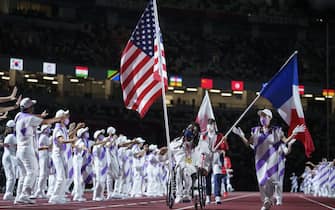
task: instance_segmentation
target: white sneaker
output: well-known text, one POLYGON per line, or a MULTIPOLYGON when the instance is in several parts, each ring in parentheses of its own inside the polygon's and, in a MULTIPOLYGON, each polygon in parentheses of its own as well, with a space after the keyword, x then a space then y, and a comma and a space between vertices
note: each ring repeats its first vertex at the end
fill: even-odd
POLYGON ((182 201, 182 197, 181 196, 177 196, 175 199, 175 203, 180 203, 182 201))
POLYGON ((216 204, 221 204, 222 202, 221 201, 221 197, 220 196, 216 196, 215 199, 216 204))
POLYGON ((271 208, 272 204, 271 200, 269 198, 265 198, 263 205, 261 209, 262 210, 269 210, 271 208))
POLYGON ((28 196, 22 195, 19 197, 19 201, 24 201, 24 203, 31 204, 35 204, 36 202, 37 201, 30 199, 28 196))
POLYGON ((276 205, 282 205, 282 199, 280 197, 276 197, 276 205))
POLYGON ((206 204, 210 204, 211 203, 210 198, 211 197, 207 195, 206 198, 205 204, 206 202, 206 204))
POLYGON ((185 195, 182 200, 184 201, 182 202, 190 202, 191 200, 191 196, 187 195, 185 195))
POLYGON ((5 194, 3 197, 3 201, 4 200, 12 201, 16 199, 15 198, 13 195, 9 194, 5 194))

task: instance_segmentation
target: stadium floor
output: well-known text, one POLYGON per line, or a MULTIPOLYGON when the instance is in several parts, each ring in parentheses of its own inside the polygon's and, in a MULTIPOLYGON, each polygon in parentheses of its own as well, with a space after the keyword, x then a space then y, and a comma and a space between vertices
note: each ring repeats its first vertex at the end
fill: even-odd
MULTIPOLYGON (((78 209, 79 210, 115 209, 130 209, 134 210, 143 209, 149 210, 154 209, 169 209, 165 204, 165 198, 161 197, 157 198, 147 198, 137 198, 113 200, 98 202, 94 201, 78 202, 70 202, 66 204, 58 205, 49 204, 46 199, 38 199, 36 204, 28 205, 13 205, 12 202, 4 201, 0 200, 0 209, 44 209, 51 210, 55 209, 60 210, 78 209)), ((302 194, 290 193, 284 193, 284 204, 281 206, 275 206, 270 209, 277 210, 310 210, 335 209, 335 199, 331 198, 326 198, 307 196, 302 194)), ((212 204, 205 206, 207 210, 221 209, 228 210, 259 210, 260 208, 259 193, 255 192, 233 192, 225 199, 221 205, 212 204)), ((173 209, 179 210, 190 209, 194 209, 192 203, 175 204, 173 209)), ((84 197, 91 198, 92 194, 87 192, 84 197)))

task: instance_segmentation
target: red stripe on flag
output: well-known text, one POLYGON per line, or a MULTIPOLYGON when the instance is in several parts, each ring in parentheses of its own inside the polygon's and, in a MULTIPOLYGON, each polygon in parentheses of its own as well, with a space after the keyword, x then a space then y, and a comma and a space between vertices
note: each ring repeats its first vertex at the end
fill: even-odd
POLYGON ((140 114, 141 118, 143 118, 143 117, 147 112, 150 107, 156 99, 160 96, 161 96, 161 89, 159 89, 148 101, 141 111, 140 114))
POLYGON ((127 77, 123 82, 123 86, 126 88, 131 80, 133 80, 137 73, 139 73, 139 72, 144 70, 143 68, 147 63, 148 62, 149 62, 151 58, 147 56, 145 56, 143 60, 141 60, 138 64, 127 77))
POLYGON ((158 82, 154 81, 152 82, 143 90, 139 96, 138 96, 136 101, 132 107, 132 109, 136 110, 142 101, 143 99, 157 83, 158 82))
POLYGON ((150 70, 146 72, 142 77, 136 84, 132 86, 130 91, 127 95, 125 102, 126 106, 127 104, 127 107, 130 101, 133 97, 136 92, 151 75, 152 74, 152 70, 151 72, 150 70))

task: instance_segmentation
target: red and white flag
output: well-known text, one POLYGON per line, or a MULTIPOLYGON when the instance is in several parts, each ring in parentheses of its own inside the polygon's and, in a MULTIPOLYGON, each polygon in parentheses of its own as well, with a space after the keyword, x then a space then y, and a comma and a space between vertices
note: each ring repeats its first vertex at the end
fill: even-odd
MULTIPOLYGON (((207 128, 208 119, 213 118, 211 119, 215 119, 214 114, 211 103, 208 93, 208 92, 206 89, 205 95, 202 102, 198 112, 198 114, 195 121, 200 125, 200 129, 202 133, 205 132, 206 132, 207 128)), ((217 131, 217 128, 216 129, 217 131)))
POLYGON ((166 88, 167 90, 167 77, 165 57, 163 45, 160 32, 156 33, 156 28, 160 29, 157 21, 156 23, 153 2, 153 0, 150 0, 148 4, 136 26, 125 48, 122 53, 120 72, 120 78, 125 106, 129 109, 136 110, 140 115, 142 119, 152 104, 162 93, 161 76, 159 72, 159 65, 161 65, 162 72, 166 88), (160 46, 158 51, 158 43, 160 46))

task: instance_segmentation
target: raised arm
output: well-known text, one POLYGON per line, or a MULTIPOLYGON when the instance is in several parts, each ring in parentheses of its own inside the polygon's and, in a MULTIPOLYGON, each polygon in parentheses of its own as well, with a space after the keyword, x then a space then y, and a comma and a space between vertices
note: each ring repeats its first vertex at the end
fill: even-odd
POLYGON ((0 103, 3 103, 15 100, 16 98, 17 91, 17 87, 14 87, 12 92, 11 95, 4 97, 0 97, 0 103))
POLYGON ((251 137, 250 136, 249 140, 246 138, 244 133, 240 127, 236 128, 235 126, 232 131, 232 132, 240 137, 242 141, 246 146, 251 146, 249 145, 253 144, 253 138, 251 137))

